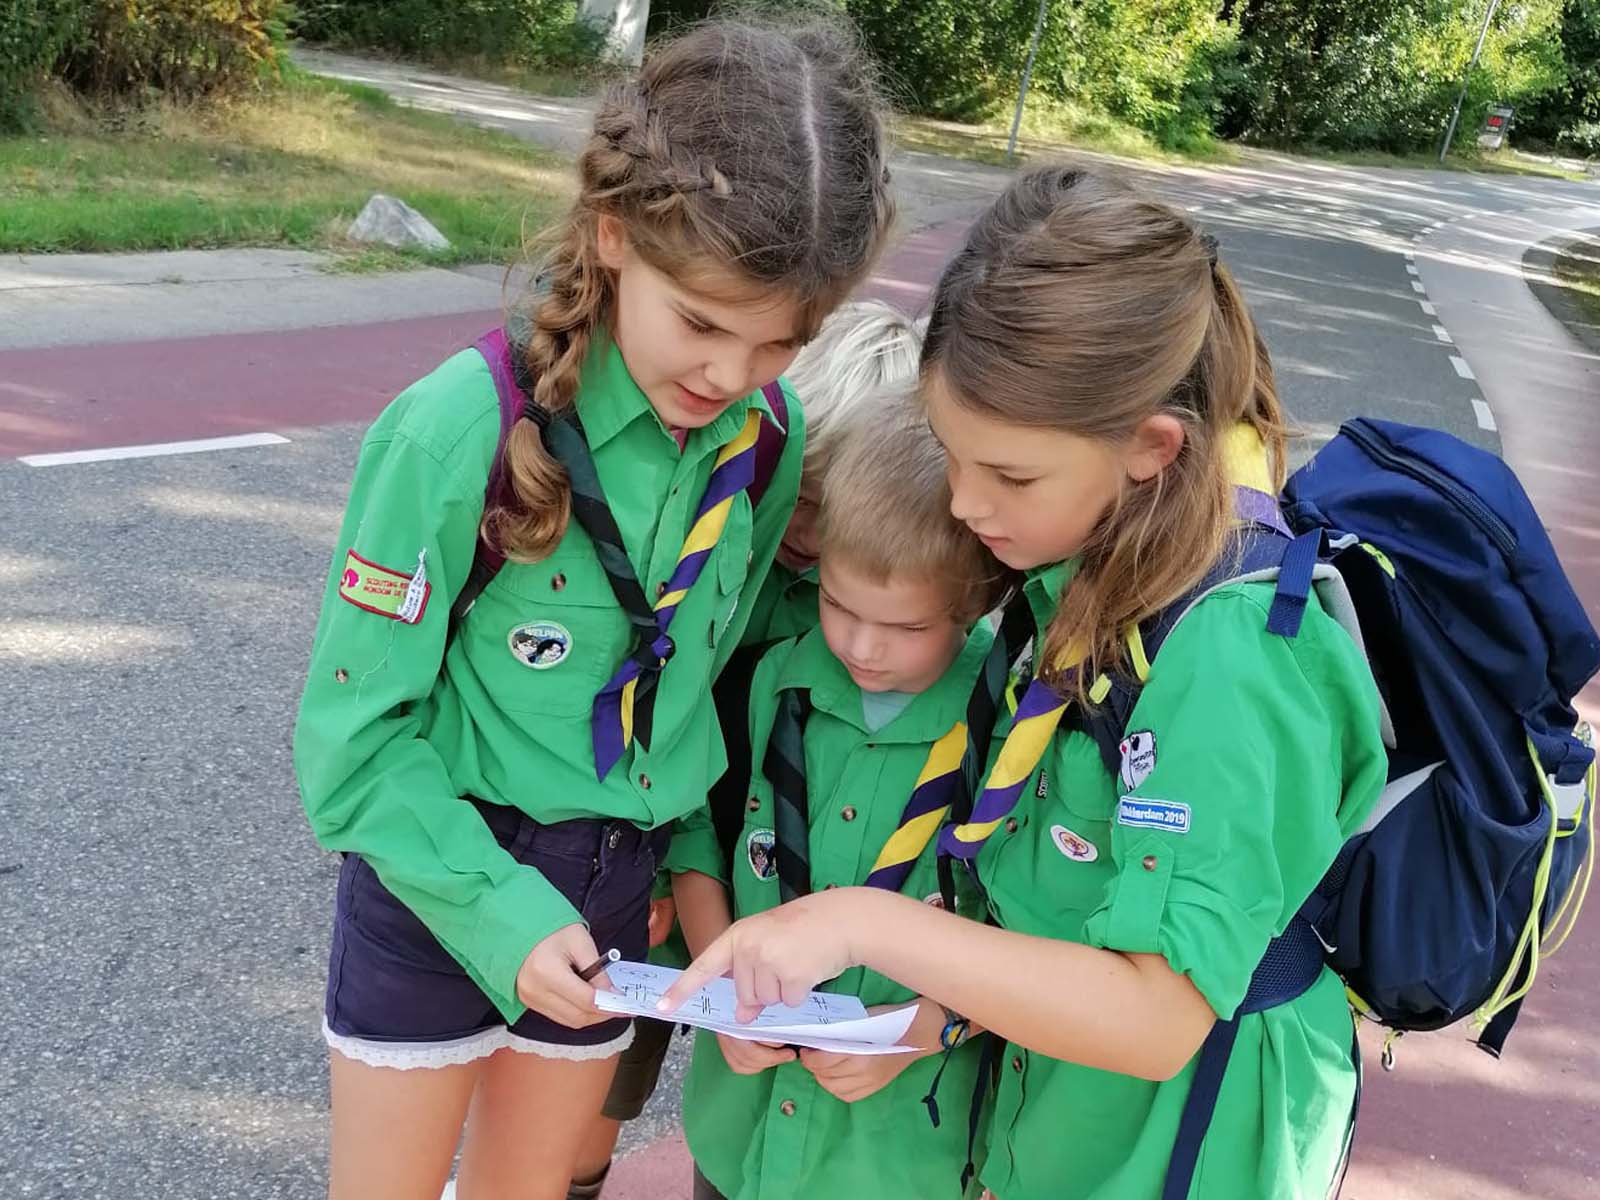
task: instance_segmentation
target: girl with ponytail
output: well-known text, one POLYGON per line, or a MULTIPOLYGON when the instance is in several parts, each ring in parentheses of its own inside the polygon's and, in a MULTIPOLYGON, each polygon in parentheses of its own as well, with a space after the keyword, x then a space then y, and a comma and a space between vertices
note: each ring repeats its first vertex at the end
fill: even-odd
POLYGON ((851 40, 831 28, 707 23, 653 50, 638 76, 608 89, 577 163, 577 198, 549 243, 534 295, 505 331, 452 358, 389 405, 364 439, 313 649, 293 750, 303 798, 317 841, 342 853, 324 1018, 332 1065, 331 1197, 437 1198, 465 1127, 457 1194, 464 1200, 564 1197, 583 1135, 597 1116, 630 1024, 596 1010, 600 951, 644 958, 652 889, 669 824, 701 803, 724 764, 710 684, 737 644, 793 509, 804 450, 804 413, 778 377, 830 310, 867 274, 892 217, 883 139, 870 84, 851 40), (496 379, 528 396, 504 438, 496 379), (475 593, 480 544, 504 565, 475 593))
POLYGON ((1307 977, 1265 1001, 1256 972, 1377 797, 1387 772, 1376 690, 1359 647, 1311 595, 1296 638, 1268 631, 1274 584, 1233 578, 1254 522, 1271 524, 1285 463, 1285 425, 1268 355, 1228 267, 1184 215, 1092 173, 1048 167, 1021 175, 975 225, 938 285, 921 364, 921 392, 930 425, 945 448, 954 511, 1004 563, 1026 574, 1011 625, 1033 633, 1032 674, 1012 716, 1004 706, 984 789, 940 834, 940 850, 984 885, 993 924, 965 920, 878 889, 837 889, 738 923, 700 956, 663 1007, 675 1004, 708 976, 730 970, 746 1005, 788 998, 852 965, 865 965, 946 1006, 956 1029, 985 1029, 1001 1040, 978 1177, 997 1200, 1264 1200, 1325 1195, 1347 1148, 1357 1078, 1345 990, 1313 944, 1299 959, 1307 977), (1193 602, 1154 654, 1144 648, 1164 613, 1193 602), (1184 1120, 1191 1089, 1206 1101, 1216 1088, 1209 1126, 1184 1120))

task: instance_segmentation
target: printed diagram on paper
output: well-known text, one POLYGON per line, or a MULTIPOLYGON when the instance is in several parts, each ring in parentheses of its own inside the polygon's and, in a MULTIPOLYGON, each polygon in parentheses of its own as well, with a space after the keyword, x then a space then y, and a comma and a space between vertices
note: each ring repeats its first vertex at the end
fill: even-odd
MULTIPOLYGON (((905 1053, 917 1048, 899 1044, 906 1034, 917 1010, 915 1005, 870 1016, 857 997, 812 991, 803 1006, 770 1005, 751 1022, 742 1024, 735 1019, 737 1003, 733 981, 719 977, 688 999, 669 1019, 744 1040, 782 1043, 842 1053, 869 1054, 905 1053)), ((675 969, 625 961, 610 965, 606 971, 614 990, 597 992, 597 1006, 606 1012, 663 1019, 655 1005, 682 973, 675 969)))

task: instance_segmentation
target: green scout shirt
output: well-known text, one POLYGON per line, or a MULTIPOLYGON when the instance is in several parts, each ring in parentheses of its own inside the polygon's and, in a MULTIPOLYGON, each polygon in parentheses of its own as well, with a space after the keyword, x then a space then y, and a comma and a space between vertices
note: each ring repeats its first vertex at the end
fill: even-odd
MULTIPOLYGON (((938 1054, 917 1060, 878 1093, 849 1105, 832 1097, 798 1061, 747 1077, 730 1071, 713 1034, 698 1034, 682 1103, 686 1138, 699 1169, 728 1200, 872 1196, 880 1200, 918 1200, 956 1193, 967 1150, 966 1113, 976 1079, 980 1046, 972 1042, 954 1052, 938 1090, 947 1116, 936 1131, 922 1102, 941 1063, 938 1054)), ((763 760, 781 690, 807 687, 813 706, 804 737, 811 830, 809 845, 813 889, 862 884, 894 830, 933 744, 961 719, 994 634, 981 621, 943 677, 875 733, 866 728, 861 691, 828 650, 820 630, 773 648, 758 666, 751 690, 752 763, 763 760)), ((753 773, 745 826, 731 866, 735 917, 770 909, 780 903, 775 862, 759 877, 751 858, 751 844, 771 848, 774 815, 771 789, 759 767, 753 773)), ((724 861, 704 813, 681 821, 668 866, 722 877, 724 861)), ((853 967, 824 989, 858 996, 867 1006, 909 1002, 916 994, 875 972, 853 967)), ((901 890, 928 903, 940 899, 933 845, 929 843, 901 890)), ((981 901, 965 886, 957 894, 958 910, 975 917, 981 901)))
MULTIPOLYGON (((1145 734, 1117 779, 1108 773, 1092 739, 1083 733, 1059 731, 1016 808, 980 854, 979 867, 997 922, 1007 929, 1124 951, 1158 953, 1195 985, 1222 1019, 1234 1014, 1269 940, 1283 929, 1375 801, 1386 776, 1375 685, 1354 643, 1312 597, 1298 638, 1286 639, 1265 632, 1272 584, 1223 587, 1189 613, 1161 649, 1131 718, 1128 734, 1145 734), (1124 824, 1119 801, 1122 796, 1187 807, 1187 832, 1124 824)), ((1351 1055, 1352 1025, 1341 981, 1327 968, 1318 983, 1292 1003, 1244 1017, 1189 1195, 1220 1200, 1322 1198, 1340 1157, 1355 1084, 1351 1055)), ((1006 1049, 982 1179, 1000 1200, 1140 1200, 1159 1197, 1194 1067, 1161 1084, 1006 1049)), ((1024 587, 1041 637, 1073 568, 1068 563, 1033 573, 1024 587)))
POLYGON ((820 590, 817 567, 813 566, 801 572, 796 572, 776 561, 757 599, 745 636, 746 642, 750 644, 803 636, 819 624, 819 596, 820 590))
MULTIPOLYGON (((445 651, 450 606, 471 565, 500 418, 495 388, 482 356, 467 350, 398 396, 370 429, 362 446, 317 630, 293 749, 312 830, 324 847, 363 854, 390 890, 417 914, 510 1021, 525 1011, 515 994, 516 973, 534 944, 579 915, 542 875, 504 852, 464 795, 515 806, 541 822, 607 816, 654 828, 703 803, 708 784, 724 766, 723 746, 709 696, 711 679, 738 643, 751 605, 769 569, 796 497, 804 439, 802 408, 791 400, 787 443, 758 515, 745 495, 735 500, 717 548, 669 626, 678 649, 657 687, 651 750, 633 745, 602 783, 595 779, 590 723, 593 697, 617 670, 630 646, 630 629, 587 535, 574 518, 552 555, 534 564, 508 563, 493 577, 445 651), (416 624, 367 611, 340 596, 349 551, 377 566, 412 575, 422 565, 430 590, 416 624), (537 623, 558 634, 537 668, 512 650, 512 633, 537 623)), ((600 338, 585 363, 577 401, 600 478, 637 576, 652 599, 675 565, 719 448, 741 428, 751 408, 768 412, 759 391, 688 436, 682 452, 631 378, 614 344, 600 338)))

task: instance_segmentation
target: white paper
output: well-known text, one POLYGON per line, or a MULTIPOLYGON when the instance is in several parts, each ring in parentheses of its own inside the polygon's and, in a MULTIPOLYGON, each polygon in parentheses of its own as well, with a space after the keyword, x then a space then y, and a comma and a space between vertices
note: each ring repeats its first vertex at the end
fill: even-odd
POLYGON ((655 1005, 683 972, 652 964, 621 961, 608 966, 606 971, 614 990, 596 992, 597 1007, 608 1012, 680 1022, 743 1040, 783 1043, 840 1053, 863 1054, 903 1053, 917 1048, 900 1044, 917 1012, 915 1005, 871 1016, 857 997, 812 991, 802 1006, 769 1005, 750 1023, 736 1021, 737 996, 731 979, 717 978, 689 998, 674 1014, 661 1014, 655 1005))

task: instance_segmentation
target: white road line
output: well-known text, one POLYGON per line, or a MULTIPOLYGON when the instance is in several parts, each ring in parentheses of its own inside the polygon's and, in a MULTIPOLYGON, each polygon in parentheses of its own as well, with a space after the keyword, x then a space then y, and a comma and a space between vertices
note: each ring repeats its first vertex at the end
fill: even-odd
POLYGON ((1475 375, 1470 367, 1464 359, 1458 355, 1451 355, 1450 360, 1457 374, 1462 378, 1468 380, 1475 380, 1475 375))
POLYGON ((1453 340, 1450 334, 1442 325, 1435 323, 1432 327, 1436 338, 1441 342, 1447 344, 1453 344, 1453 340))
POLYGON ((1407 273, 1412 276, 1418 276, 1419 272, 1415 264, 1411 262, 1407 262, 1406 269, 1407 273))
POLYGON ((1413 251, 1407 251, 1404 255, 1405 259, 1408 263, 1414 261, 1415 255, 1413 251))
POLYGON ((1473 398, 1472 403, 1479 427, 1487 431, 1493 432, 1497 431, 1497 426, 1492 412, 1486 402, 1478 398, 1473 398))
POLYGON ((271 445, 287 444, 289 439, 273 433, 256 433, 207 439, 22 456, 17 460, 31 467, 48 467, 114 460, 161 456, 271 445))
POLYGON ((1418 279, 1412 279, 1411 284, 1414 291, 1419 294, 1426 294, 1426 290, 1423 284, 1418 279))
POLYGON ((1437 314, 1434 305, 1428 301, 1419 301, 1422 311, 1429 316, 1436 316, 1437 314))

